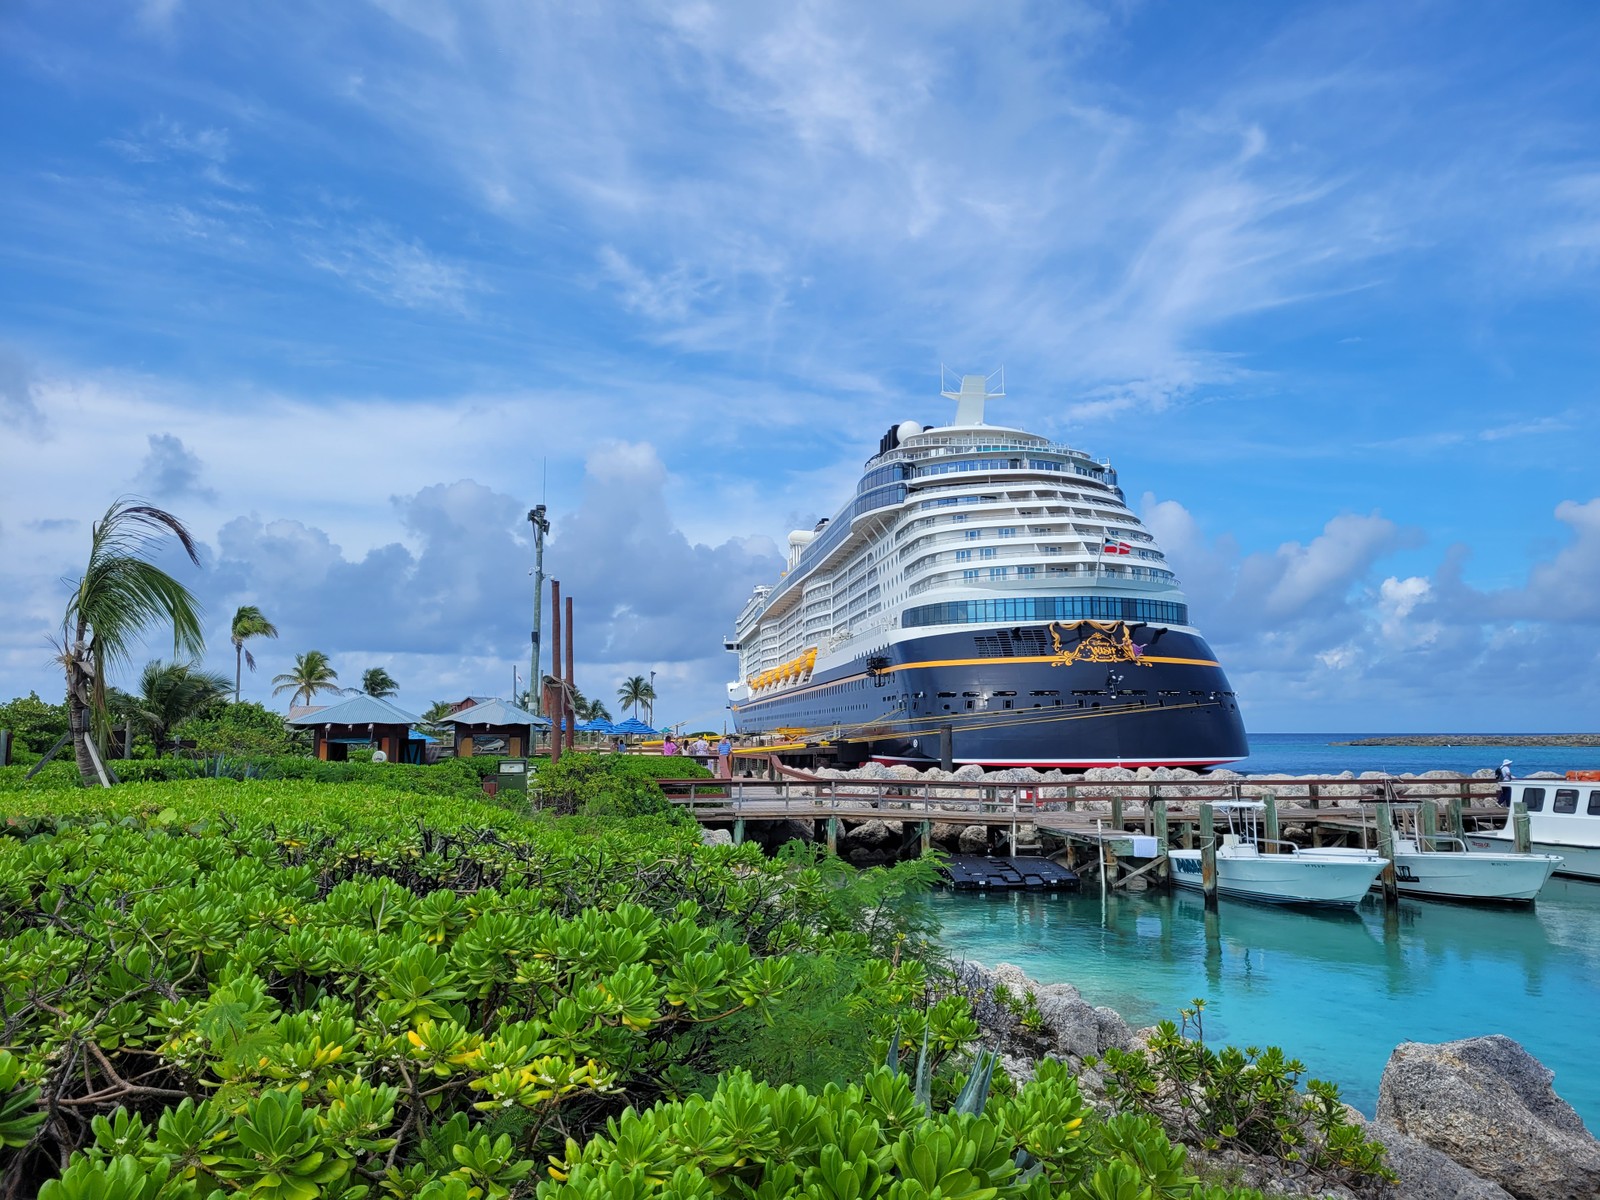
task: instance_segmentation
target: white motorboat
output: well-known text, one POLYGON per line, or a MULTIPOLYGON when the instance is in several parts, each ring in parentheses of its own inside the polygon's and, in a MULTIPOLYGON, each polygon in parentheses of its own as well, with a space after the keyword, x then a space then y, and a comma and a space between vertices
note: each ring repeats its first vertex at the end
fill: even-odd
POLYGON ((1470 832, 1465 840, 1475 856, 1480 852, 1503 854, 1515 844, 1511 813, 1513 804, 1522 803, 1529 817, 1530 849, 1536 853, 1561 856, 1556 874, 1600 881, 1600 780, 1593 771, 1569 771, 1566 779, 1511 780, 1500 784, 1499 802, 1508 812, 1502 828, 1470 832))
MULTIPOLYGON (((1216 851, 1217 891, 1221 895, 1273 903, 1337 907, 1352 907, 1365 895, 1386 863, 1380 855, 1356 851, 1334 855, 1299 850, 1293 843, 1263 837, 1259 831, 1264 803, 1235 801, 1213 804, 1213 811, 1227 820, 1228 826, 1216 851)), ((1202 887, 1202 852, 1198 850, 1171 850, 1168 856, 1175 885, 1198 889, 1202 887)))
MULTIPOLYGON (((1562 856, 1539 853, 1520 854, 1507 850, 1471 851, 1464 841, 1448 835, 1422 832, 1419 805, 1403 804, 1391 808, 1395 834, 1395 867, 1397 888, 1401 894, 1426 899, 1520 903, 1533 901, 1553 873, 1561 867, 1562 856)), ((1343 856, 1371 854, 1365 849, 1325 847, 1304 851, 1308 855, 1343 856)))

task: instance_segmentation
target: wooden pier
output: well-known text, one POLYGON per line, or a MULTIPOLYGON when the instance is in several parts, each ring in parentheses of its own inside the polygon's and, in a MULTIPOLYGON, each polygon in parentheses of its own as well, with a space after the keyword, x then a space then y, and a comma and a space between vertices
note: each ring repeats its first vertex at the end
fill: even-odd
POLYGON ((747 822, 812 822, 812 837, 836 853, 845 822, 890 821, 903 824, 898 853, 930 851, 934 824, 986 827, 991 848, 1001 842, 1012 855, 1024 848, 1054 858, 1071 872, 1103 875, 1108 888, 1126 888, 1136 880, 1166 882, 1168 847, 1214 848, 1210 804, 1219 801, 1257 800, 1265 804, 1263 836, 1276 841, 1293 832, 1309 846, 1363 845, 1374 835, 1382 849, 1388 804, 1421 803, 1430 828, 1460 837, 1486 823, 1504 821, 1507 813, 1496 804, 1497 781, 1470 777, 1353 779, 1153 780, 1004 783, 891 779, 820 779, 777 766, 766 777, 738 776, 730 780, 661 780, 670 801, 687 809, 702 825, 728 827, 735 842, 744 841, 747 822))

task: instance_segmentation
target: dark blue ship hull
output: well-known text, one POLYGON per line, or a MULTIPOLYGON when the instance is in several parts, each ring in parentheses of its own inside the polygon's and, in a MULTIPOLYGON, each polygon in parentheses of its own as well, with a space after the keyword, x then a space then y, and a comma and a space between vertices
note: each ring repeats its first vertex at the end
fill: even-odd
POLYGON ((1206 766, 1242 759, 1249 750, 1235 694, 1205 640, 1195 634, 1151 627, 1083 621, 937 634, 892 645, 879 657, 861 659, 805 682, 757 695, 733 708, 736 729, 745 734, 776 734, 839 742, 845 757, 937 766, 943 727, 949 727, 953 762, 991 767, 1206 766))

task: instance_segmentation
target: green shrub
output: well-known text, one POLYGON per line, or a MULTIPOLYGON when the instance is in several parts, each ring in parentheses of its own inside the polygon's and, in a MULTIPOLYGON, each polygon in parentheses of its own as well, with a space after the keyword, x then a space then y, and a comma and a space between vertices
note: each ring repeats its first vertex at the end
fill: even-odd
POLYGON ((670 757, 568 752, 557 761, 541 760, 536 768, 536 803, 559 815, 578 814, 599 817, 629 817, 658 816, 690 826, 693 818, 668 801, 657 780, 663 778, 712 778, 710 773, 691 760, 670 757))
MULTIPOLYGON (((630 1102, 683 1095, 738 1058, 738 1048, 795 986, 799 958, 811 968, 840 958, 839 986, 809 998, 854 1018, 826 1017, 829 1027, 853 1030, 864 1057, 891 1022, 912 1023, 927 986, 920 963, 886 964, 871 955, 882 929, 856 928, 835 896, 823 901, 801 867, 765 859, 756 847, 710 847, 667 819, 527 818, 472 799, 415 794, 359 783, 210 779, 7 794, 0 850, 0 1008, 21 1069, 16 1087, 44 1091, 94 1124, 93 1143, 60 1182, 59 1200, 92 1193, 103 1170, 171 1171, 166 1186, 310 1197, 384 1185, 396 1200, 452 1178, 485 1194, 515 1183, 516 1164, 560 1148, 560 1131, 586 1135, 630 1102), (448 1137, 445 1167, 427 1157, 448 1137)), ((0 1153, 0 1175, 44 1182, 83 1127, 68 1122, 0 1153)), ((0 1088, 0 1112, 35 1107, 31 1092, 9 1102, 0 1088)))
POLYGON ((13 761, 35 761, 68 730, 68 716, 64 700, 54 704, 42 701, 35 691, 26 696, 17 698, 0 705, 0 728, 11 731, 13 743, 13 761))
POLYGON ((1182 1028, 1170 1021, 1160 1023, 1146 1050, 1105 1052, 1107 1093, 1125 1109, 1162 1120, 1175 1138, 1211 1150, 1234 1148, 1275 1158, 1289 1168, 1306 1170, 1324 1180, 1377 1196, 1398 1178, 1387 1168, 1382 1145, 1366 1139, 1364 1132, 1349 1121, 1335 1085, 1312 1078, 1303 1094, 1298 1088, 1305 1066, 1276 1047, 1226 1047, 1214 1052, 1203 1040, 1204 999, 1181 1011, 1182 1028))

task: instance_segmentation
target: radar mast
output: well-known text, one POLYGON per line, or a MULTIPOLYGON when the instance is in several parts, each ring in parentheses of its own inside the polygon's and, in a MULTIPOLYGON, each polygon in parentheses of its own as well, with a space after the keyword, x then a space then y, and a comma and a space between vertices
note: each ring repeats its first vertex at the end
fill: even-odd
POLYGON ((985 406, 986 399, 1004 397, 1004 392, 1003 366, 989 376, 975 375, 961 375, 959 390, 953 389, 948 385, 955 377, 941 364, 941 395, 958 402, 953 426, 980 426, 984 424, 985 406), (994 379, 998 381, 991 390, 991 383, 994 379))

